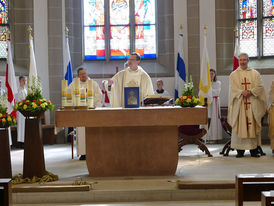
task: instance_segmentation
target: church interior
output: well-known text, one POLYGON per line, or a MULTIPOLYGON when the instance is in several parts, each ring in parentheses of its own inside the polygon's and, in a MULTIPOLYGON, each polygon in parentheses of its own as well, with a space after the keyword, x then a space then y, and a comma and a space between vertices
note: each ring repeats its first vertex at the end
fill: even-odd
MULTIPOLYGON (((43 96, 51 101, 55 106, 53 111, 46 111, 42 119, 41 131, 46 170, 58 176, 59 180, 53 182, 13 184, 7 182, 7 178, 0 177, 0 204, 17 206, 36 205, 48 206, 59 205, 111 206, 122 205, 144 206, 163 205, 175 206, 180 205, 198 206, 217 205, 227 206, 238 205, 274 205, 274 180, 273 151, 270 146, 268 116, 263 116, 261 138, 263 155, 259 158, 250 157, 248 151, 244 158, 236 158, 236 150, 230 150, 227 156, 220 153, 231 138, 231 133, 222 127, 222 139, 209 141, 199 136, 196 142, 192 139, 178 146, 177 141, 173 151, 177 159, 173 175, 156 175, 94 176, 90 175, 91 162, 79 160, 74 132, 69 134, 68 128, 74 121, 77 126, 89 116, 83 112, 70 119, 64 118, 72 115, 58 113, 62 106, 62 83, 66 69, 65 61, 66 41, 68 39, 73 77, 77 77, 77 70, 84 67, 90 79, 94 80, 102 90, 105 82, 123 69, 131 50, 141 51, 138 46, 144 47, 152 53, 142 55, 140 65, 150 77, 153 85, 153 90, 157 89, 157 82, 160 78, 164 84, 164 88, 173 98, 176 87, 176 71, 178 52, 181 48, 183 52, 186 75, 191 76, 195 93, 199 91, 203 50, 206 45, 210 67, 216 71, 217 80, 221 82, 219 101, 221 119, 226 121, 229 107, 229 78, 233 69, 236 41, 239 35, 241 50, 249 55, 249 66, 260 73, 268 107, 272 104, 269 95, 274 78, 274 0, 128 0, 1 0, 2 10, 7 6, 8 18, 0 27, 1 38, 0 43, 0 79, 5 90, 7 57, 5 52, 5 28, 9 28, 11 46, 15 75, 17 79, 21 76, 29 77, 30 60, 28 27, 31 26, 38 77, 40 77, 43 96), (136 35, 135 27, 126 28, 126 33, 120 33, 127 48, 121 48, 124 44, 112 40, 116 34, 112 19, 128 19, 128 25, 137 23, 134 12, 138 11, 137 4, 145 7, 141 12, 155 17, 154 22, 143 26, 151 30, 155 45, 148 41, 139 45, 137 39, 146 32, 136 35), (252 198, 252 186, 239 186, 238 174, 252 174, 257 181, 266 183, 253 186, 260 191, 271 191, 268 196, 260 192, 252 198), (129 17, 125 17, 120 13, 114 18, 108 9, 128 5, 129 17), (99 26, 87 21, 89 16, 101 14, 106 17, 99 26), (87 11, 92 4, 98 9, 102 4, 106 4, 101 11, 87 11), (245 11, 248 5, 249 23, 245 26, 245 11), (263 204, 263 198, 270 198, 273 203, 263 204), (111 32, 104 31, 104 26, 110 28, 111 32), (180 33, 183 37, 183 42, 180 42, 180 33), (263 11, 267 6, 269 13, 263 11), (152 4, 153 12, 149 14, 152 4), (269 20, 268 24, 261 22, 269 20), (96 46, 102 50, 95 50, 96 46), (251 21, 256 21, 254 26, 251 21)), ((168 116, 152 115, 151 119, 137 114, 126 123, 119 119, 117 123, 129 128, 122 131, 128 135, 135 122, 142 128, 150 119, 158 123, 149 125, 159 130, 153 143, 159 159, 167 159, 170 150, 163 148, 157 152, 159 142, 166 136, 171 137, 177 121, 187 121, 192 115, 163 120, 168 116), (162 132, 163 128, 170 129, 170 134, 162 132), (175 125, 164 125, 169 121, 173 121, 175 125)), ((12 176, 23 172, 24 150, 17 141, 17 126, 11 128, 12 143, 10 153, 12 176)), ((94 120, 94 125, 106 124, 112 116, 104 119, 94 120)), ((119 130, 115 128, 103 134, 119 134, 119 130)), ((134 146, 130 145, 135 156, 142 156, 134 146)), ((132 138, 144 132, 133 129, 132 138)), ((120 151, 106 143, 110 149, 106 151, 120 151)), ((92 134, 102 130, 88 129, 92 134)), ((198 115, 193 112, 193 116, 202 118, 203 114, 198 115)), ((0 170, 4 170, 5 166, 0 163, 0 170)), ((116 26, 123 27, 123 23, 118 22, 116 26)), ((86 157, 93 158, 90 152, 86 157)), ((144 154, 148 148, 144 147, 144 154)), ((115 154, 106 154, 110 157, 115 154)), ((124 29, 116 32, 124 32, 124 29)), ((162 174, 160 170, 157 174, 162 174)))

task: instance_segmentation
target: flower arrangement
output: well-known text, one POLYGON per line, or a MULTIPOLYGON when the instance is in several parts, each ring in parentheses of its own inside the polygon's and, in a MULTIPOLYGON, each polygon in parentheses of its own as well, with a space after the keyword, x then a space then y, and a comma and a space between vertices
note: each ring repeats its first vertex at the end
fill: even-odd
POLYGON ((186 83, 184 84, 184 88, 182 92, 182 96, 176 99, 175 104, 183 107, 193 107, 201 104, 201 102, 197 95, 194 95, 194 88, 192 80, 192 78, 190 75, 190 82, 186 76, 186 83))
POLYGON ((5 93, 4 95, 0 97, 0 128, 3 128, 11 126, 16 124, 16 116, 11 115, 13 114, 8 114, 7 111, 7 96, 5 93))
POLYGON ((29 80, 28 81, 28 94, 25 99, 17 103, 15 107, 15 110, 19 111, 25 116, 35 116, 44 112, 48 110, 52 111, 54 109, 54 105, 52 104, 50 100, 46 100, 42 95, 41 86, 41 82, 39 77, 35 78, 34 76, 32 79, 32 84, 30 87, 29 80))

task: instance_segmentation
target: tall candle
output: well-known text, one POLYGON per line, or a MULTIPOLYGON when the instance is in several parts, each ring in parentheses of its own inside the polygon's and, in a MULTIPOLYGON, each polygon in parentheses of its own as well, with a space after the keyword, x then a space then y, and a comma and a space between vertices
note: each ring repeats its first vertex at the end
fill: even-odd
POLYGON ((75 103, 74 101, 74 106, 79 106, 80 104, 80 80, 78 77, 74 79, 74 95, 75 99, 74 97, 75 103))
POLYGON ((71 88, 67 87, 66 92, 66 106, 73 106, 73 105, 72 94, 73 96, 72 89, 71 88))
POLYGON ((90 108, 94 108, 94 104, 93 89, 93 80, 89 79, 87 83, 87 106, 90 108))
POLYGON ((84 88, 80 88, 80 105, 78 106, 86 106, 86 89, 84 88))
POLYGON ((67 87, 67 80, 62 80, 62 86, 61 84, 62 92, 61 90, 62 98, 61 105, 62 107, 66 106, 66 101, 67 87))

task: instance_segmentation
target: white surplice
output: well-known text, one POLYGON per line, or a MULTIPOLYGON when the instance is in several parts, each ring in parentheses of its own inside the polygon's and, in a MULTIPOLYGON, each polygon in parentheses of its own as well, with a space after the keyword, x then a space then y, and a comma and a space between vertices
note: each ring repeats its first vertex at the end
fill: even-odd
MULTIPOLYGON (((17 141, 20 142, 24 142, 25 136, 25 117, 20 113, 22 112, 17 112, 17 141)), ((18 88, 18 92, 19 93, 15 94, 15 99, 17 103, 25 99, 27 95, 27 90, 24 88, 20 87, 18 88)))
POLYGON ((219 81, 215 81, 217 82, 212 82, 212 90, 213 100, 208 108, 208 118, 210 118, 210 124, 209 129, 206 136, 206 140, 221 140, 222 138, 222 127, 220 118, 221 118, 220 102, 219 98, 221 90, 221 82, 219 81))

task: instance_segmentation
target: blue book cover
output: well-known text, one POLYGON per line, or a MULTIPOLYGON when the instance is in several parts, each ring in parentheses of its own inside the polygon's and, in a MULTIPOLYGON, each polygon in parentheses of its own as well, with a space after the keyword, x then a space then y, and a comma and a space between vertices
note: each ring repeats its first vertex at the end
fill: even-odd
POLYGON ((140 101, 139 100, 139 87, 124 87, 124 102, 125 108, 138 108, 139 106, 140 101))

